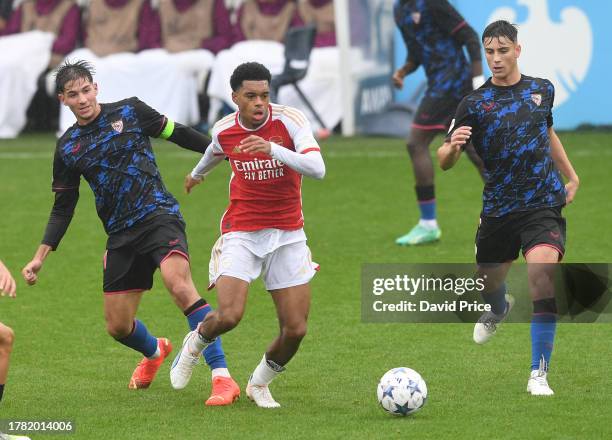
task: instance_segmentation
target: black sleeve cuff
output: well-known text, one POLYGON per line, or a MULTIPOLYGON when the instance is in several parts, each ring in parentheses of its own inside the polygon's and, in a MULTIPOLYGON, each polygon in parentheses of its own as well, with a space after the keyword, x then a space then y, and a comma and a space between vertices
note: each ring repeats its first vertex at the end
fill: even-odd
POLYGON ((167 138, 172 142, 188 150, 201 153, 203 154, 212 140, 207 136, 190 127, 185 126, 176 122, 172 134, 167 138))

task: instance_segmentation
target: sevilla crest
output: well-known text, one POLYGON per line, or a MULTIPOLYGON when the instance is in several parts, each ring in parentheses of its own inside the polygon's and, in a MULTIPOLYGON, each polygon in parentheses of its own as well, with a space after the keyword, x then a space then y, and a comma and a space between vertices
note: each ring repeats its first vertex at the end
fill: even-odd
POLYGON ((112 128, 117 132, 120 133, 123 131, 123 122, 121 119, 117 121, 111 123, 112 128))

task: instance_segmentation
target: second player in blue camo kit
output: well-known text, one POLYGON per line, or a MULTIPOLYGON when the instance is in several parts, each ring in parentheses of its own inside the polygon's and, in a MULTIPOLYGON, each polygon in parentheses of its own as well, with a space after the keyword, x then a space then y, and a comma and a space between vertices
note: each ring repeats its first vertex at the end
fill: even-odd
MULTIPOLYGON (((402 35, 408 52, 406 63, 394 72, 392 79, 396 88, 402 88, 404 77, 415 71, 418 67, 423 66, 427 79, 427 88, 414 117, 407 144, 415 179, 415 190, 421 219, 408 233, 396 239, 398 245, 417 245, 437 241, 442 233, 437 221, 433 163, 428 146, 438 133, 446 132, 458 104, 463 97, 483 82, 480 46, 477 34, 473 29, 447 0, 396 0, 394 7, 395 22, 402 35), (464 54, 464 46, 470 57, 470 63, 464 54)), ((467 154, 480 171, 483 165, 472 147, 468 147, 467 154)))
POLYGON ((531 395, 546 396, 554 394, 548 383, 548 370, 555 336, 557 311, 554 288, 555 266, 565 253, 566 223, 561 214, 562 208, 573 200, 579 185, 579 180, 553 127, 554 86, 549 80, 522 75, 517 65, 521 51, 516 28, 506 21, 496 21, 486 28, 482 36, 487 62, 493 76, 483 86, 466 96, 460 104, 444 144, 437 152, 442 169, 449 169, 455 164, 466 145, 472 144, 484 163, 485 184, 483 192, 483 207, 476 236, 476 258, 480 275, 487 278, 484 299, 491 307, 491 311, 485 312, 474 327, 473 339, 480 344, 488 342, 512 308, 514 298, 506 293, 505 279, 512 263, 522 252, 527 263, 529 289, 533 305, 531 325, 532 360, 527 390, 531 395), (568 180, 563 184, 561 173, 568 180))

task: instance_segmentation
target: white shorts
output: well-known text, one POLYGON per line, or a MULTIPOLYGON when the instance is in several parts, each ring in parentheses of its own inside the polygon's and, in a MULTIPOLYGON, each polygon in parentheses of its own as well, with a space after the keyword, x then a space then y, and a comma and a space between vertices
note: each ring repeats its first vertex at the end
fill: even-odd
POLYGON ((320 266, 312 261, 311 253, 306 243, 306 237, 302 229, 295 231, 285 231, 277 229, 265 229, 260 231, 250 232, 232 232, 222 235, 213 246, 209 268, 210 290, 214 287, 218 278, 222 275, 234 277, 250 283, 262 274, 263 280, 267 290, 275 290, 304 284, 309 282, 314 276, 320 266))

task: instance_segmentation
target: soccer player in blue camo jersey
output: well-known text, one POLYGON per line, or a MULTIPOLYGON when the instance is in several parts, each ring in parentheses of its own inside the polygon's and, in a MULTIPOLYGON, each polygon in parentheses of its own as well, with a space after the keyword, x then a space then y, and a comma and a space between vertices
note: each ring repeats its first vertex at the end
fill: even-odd
POLYGON ((486 57, 492 76, 484 85, 467 96, 461 101, 445 142, 438 150, 438 159, 443 170, 449 169, 455 164, 466 145, 473 144, 485 167, 485 184, 483 192, 483 207, 476 236, 476 258, 480 275, 487 276, 484 298, 493 310, 483 314, 475 326, 473 336, 476 343, 484 344, 494 335, 499 324, 507 317, 514 299, 506 293, 505 279, 513 260, 517 259, 521 250, 527 263, 529 291, 534 305, 531 326, 532 355, 531 372, 526 391, 533 395, 554 395, 547 381, 547 375, 555 336, 557 311, 554 290, 554 272, 565 251, 566 224, 561 212, 566 204, 572 202, 579 185, 579 180, 553 127, 552 109, 554 100, 554 87, 549 80, 521 75, 518 65, 521 48, 517 41, 517 29, 506 21, 497 21, 488 25, 482 36, 486 57), (565 186, 560 173, 568 180, 565 186))
MULTIPOLYGON (((58 140, 54 158, 52 190, 55 194, 55 201, 42 242, 33 258, 21 271, 28 285, 34 284, 45 259, 51 251, 56 250, 71 221, 79 196, 80 177, 84 177, 94 193, 97 211, 108 237, 103 263, 104 311, 108 333, 120 343, 143 354, 144 358, 135 369, 129 384, 130 389, 148 389, 162 363, 172 349, 169 340, 152 336, 142 321, 135 318, 144 291, 151 289, 154 273, 158 267, 164 283, 175 303, 184 314, 192 331, 212 308, 199 295, 192 281, 184 222, 176 200, 165 187, 156 163, 149 137, 166 139, 184 148, 203 153, 210 142, 209 138, 160 114, 135 97, 112 103, 97 103, 98 85, 92 80, 92 68, 88 63, 80 61, 75 63, 66 62, 56 72, 56 88, 59 100, 73 112, 78 121, 58 140)), ((239 396, 239 388, 229 374, 221 344, 214 344, 204 351, 204 358, 212 370, 213 388, 206 405, 229 405, 239 396)))
MULTIPOLYGON (((458 12, 445 0, 396 0, 394 6, 395 21, 404 39, 408 53, 406 63, 394 72, 392 79, 395 87, 402 88, 404 77, 415 71, 420 65, 424 67, 428 82, 428 87, 413 120, 407 145, 414 173, 416 195, 421 219, 408 233, 396 239, 398 245, 417 245, 436 241, 440 239, 441 231, 437 222, 434 180, 434 168, 429 149, 430 143, 437 134, 446 131, 458 104, 463 97, 483 82, 480 46, 477 34, 458 12), (464 54, 464 45, 467 49, 470 60, 469 64, 464 54)), ((482 163, 471 147, 466 151, 478 169, 482 170, 482 163)))

